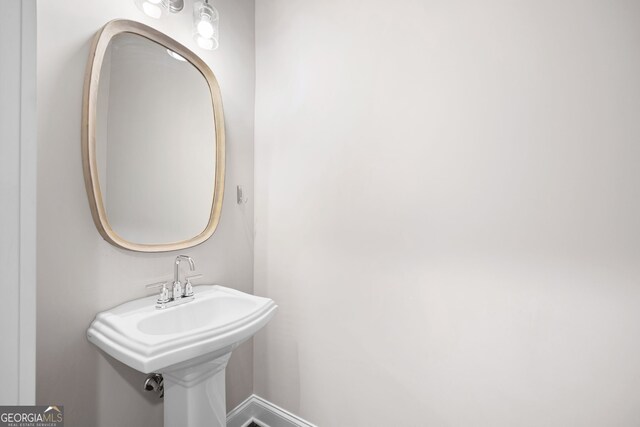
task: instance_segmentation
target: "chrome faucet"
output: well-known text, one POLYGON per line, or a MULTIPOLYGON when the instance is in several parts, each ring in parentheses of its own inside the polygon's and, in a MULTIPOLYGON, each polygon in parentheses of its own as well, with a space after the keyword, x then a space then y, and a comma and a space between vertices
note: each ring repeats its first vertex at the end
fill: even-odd
POLYGON ((180 255, 176 257, 174 264, 174 273, 173 286, 171 295, 169 294, 168 281, 147 285, 147 288, 161 288, 160 294, 156 302, 156 309, 163 309, 188 302, 194 300, 194 293, 190 280, 202 277, 201 275, 190 276, 186 278, 184 289, 179 276, 179 268, 182 261, 187 261, 189 264, 191 272, 195 270, 195 263, 191 257, 184 255, 180 255))
POLYGON ((190 270, 193 271, 195 270, 195 264, 192 258, 188 256, 184 255, 178 255, 175 260, 174 267, 173 295, 173 299, 181 298, 185 296, 183 290, 182 285, 179 279, 179 267, 182 261, 188 261, 190 266, 190 270))

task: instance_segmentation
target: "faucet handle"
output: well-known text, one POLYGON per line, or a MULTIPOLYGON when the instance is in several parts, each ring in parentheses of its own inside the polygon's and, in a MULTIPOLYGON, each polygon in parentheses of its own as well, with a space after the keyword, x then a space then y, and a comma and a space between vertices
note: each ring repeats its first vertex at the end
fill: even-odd
POLYGON ((167 286, 169 282, 167 281, 162 281, 164 282, 159 282, 151 284, 146 285, 145 288, 148 289, 157 288, 161 288, 161 291, 157 301, 158 304, 162 304, 166 303, 170 301, 169 292, 167 286))
POLYGON ((187 276, 185 285, 184 294, 185 297, 189 297, 194 295, 193 289, 191 281, 192 280, 198 279, 203 277, 203 274, 197 274, 195 275, 187 276))
POLYGON ((160 288, 167 285, 168 283, 168 281, 163 281, 155 283, 145 285, 145 288, 148 289, 156 288, 160 288))

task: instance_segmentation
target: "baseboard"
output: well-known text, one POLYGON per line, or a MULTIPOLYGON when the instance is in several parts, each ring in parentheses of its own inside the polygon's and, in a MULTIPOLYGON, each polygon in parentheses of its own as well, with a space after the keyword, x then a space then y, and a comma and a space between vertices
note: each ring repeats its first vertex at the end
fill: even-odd
POLYGON ((246 427, 253 422, 263 427, 316 427, 316 426, 267 401, 256 395, 252 395, 227 415, 227 427, 246 427))

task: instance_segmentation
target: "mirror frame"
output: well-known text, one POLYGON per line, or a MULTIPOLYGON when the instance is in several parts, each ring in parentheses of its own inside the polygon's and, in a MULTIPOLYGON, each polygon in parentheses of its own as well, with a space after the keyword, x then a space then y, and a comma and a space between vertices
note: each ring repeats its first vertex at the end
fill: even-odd
POLYGON ((95 34, 91 47, 85 75, 82 114, 82 152, 84 179, 92 216, 96 227, 101 235, 107 242, 124 249, 141 252, 162 252, 179 250, 195 246, 202 243, 212 236, 220 220, 224 189, 225 161, 225 136, 222 100, 218 83, 212 71, 198 55, 168 36, 144 24, 128 20, 112 20, 95 34), (176 52, 198 69, 205 79, 210 89, 214 115, 216 154, 213 202, 208 224, 200 234, 188 240, 159 244, 142 244, 130 242, 124 239, 114 231, 108 221, 99 182, 96 154, 96 122, 98 90, 101 70, 105 53, 112 38, 121 33, 132 33, 146 38, 176 52))

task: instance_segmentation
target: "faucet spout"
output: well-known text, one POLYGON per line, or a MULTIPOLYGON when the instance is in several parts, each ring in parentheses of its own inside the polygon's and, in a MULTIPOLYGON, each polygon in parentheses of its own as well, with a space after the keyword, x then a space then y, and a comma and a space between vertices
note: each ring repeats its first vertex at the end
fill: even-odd
POLYGON ((192 258, 188 256, 184 255, 178 255, 175 260, 174 267, 174 284, 179 283, 180 283, 179 278, 179 267, 182 261, 188 261, 190 268, 191 272, 195 270, 195 264, 192 258))

